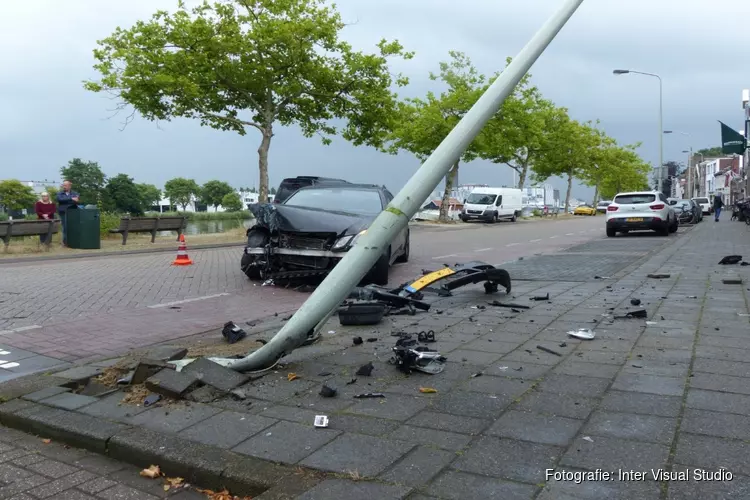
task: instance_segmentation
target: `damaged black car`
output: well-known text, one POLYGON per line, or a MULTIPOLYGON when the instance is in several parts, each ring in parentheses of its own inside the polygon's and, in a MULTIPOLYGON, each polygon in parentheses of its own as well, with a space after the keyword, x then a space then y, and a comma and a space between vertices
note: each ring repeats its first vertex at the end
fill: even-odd
MULTIPOLYGON (((280 204, 258 204, 250 207, 256 218, 256 223, 247 232, 247 242, 241 261, 241 269, 251 280, 288 279, 326 276, 367 230, 379 213, 383 211, 394 196, 384 187, 374 185, 348 184, 336 186, 313 186, 301 188, 280 204)), ((408 262, 410 247, 409 229, 405 228, 384 252, 363 281, 381 285, 387 284, 390 266, 396 262, 408 262)))

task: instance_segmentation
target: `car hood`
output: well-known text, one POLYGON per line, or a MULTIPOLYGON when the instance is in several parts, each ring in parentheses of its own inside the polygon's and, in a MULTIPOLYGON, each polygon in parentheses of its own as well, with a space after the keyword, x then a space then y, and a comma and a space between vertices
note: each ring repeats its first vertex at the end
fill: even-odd
POLYGON ((272 204, 256 204, 249 207, 256 219, 256 226, 264 227, 273 232, 335 233, 340 236, 356 234, 367 228, 377 215, 365 215, 288 205, 272 204))

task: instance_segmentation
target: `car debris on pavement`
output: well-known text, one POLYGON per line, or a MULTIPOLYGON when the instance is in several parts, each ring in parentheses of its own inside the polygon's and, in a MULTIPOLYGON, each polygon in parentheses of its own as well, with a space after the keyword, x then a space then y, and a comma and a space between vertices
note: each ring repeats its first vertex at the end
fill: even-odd
POLYGON ((247 334, 244 330, 231 321, 225 323, 222 330, 222 334, 225 339, 229 344, 233 344, 245 338, 247 334))

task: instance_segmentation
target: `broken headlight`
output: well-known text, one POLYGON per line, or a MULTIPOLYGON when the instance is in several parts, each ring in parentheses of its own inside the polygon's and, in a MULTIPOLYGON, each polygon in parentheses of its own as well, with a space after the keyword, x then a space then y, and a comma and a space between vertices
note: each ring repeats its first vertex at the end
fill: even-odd
POLYGON ((342 250, 350 247, 355 245, 360 236, 364 235, 368 231, 364 230, 356 235, 350 236, 352 235, 345 236, 338 239, 334 244, 332 248, 334 250, 342 250))

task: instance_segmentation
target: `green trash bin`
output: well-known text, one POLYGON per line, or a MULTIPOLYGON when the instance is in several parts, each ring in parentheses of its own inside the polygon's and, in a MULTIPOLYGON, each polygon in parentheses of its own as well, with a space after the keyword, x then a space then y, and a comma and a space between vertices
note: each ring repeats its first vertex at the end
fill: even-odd
POLYGON ((101 249, 100 226, 100 213, 98 209, 93 209, 76 207, 72 207, 67 210, 66 220, 67 228, 67 244, 69 248, 82 249, 101 249))

